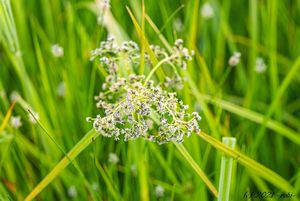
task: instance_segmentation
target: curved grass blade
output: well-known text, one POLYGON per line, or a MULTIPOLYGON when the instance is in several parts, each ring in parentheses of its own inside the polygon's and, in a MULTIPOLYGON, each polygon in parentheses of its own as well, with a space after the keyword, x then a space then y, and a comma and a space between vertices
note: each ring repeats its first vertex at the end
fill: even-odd
POLYGON ((5 116, 3 121, 0 127, 0 135, 1 133, 4 129, 8 123, 10 117, 12 113, 12 111, 14 107, 16 102, 14 101, 11 105, 5 116))
POLYGON ((25 199, 25 201, 30 201, 34 199, 45 187, 55 179, 57 175, 75 159, 92 141, 100 135, 93 129, 86 133, 85 135, 71 150, 51 171, 28 195, 25 199))
POLYGON ((277 121, 270 119, 270 118, 266 120, 264 115, 258 113, 251 110, 220 99, 216 98, 206 95, 202 95, 198 90, 196 85, 191 79, 187 79, 188 82, 191 88, 191 90, 198 101, 203 101, 201 100, 207 101, 214 105, 222 108, 223 109, 240 116, 252 121, 260 124, 264 123, 265 120, 266 122, 266 127, 277 132, 278 133, 292 141, 294 143, 300 146, 300 136, 298 133, 282 124, 277 121))
MULTIPOLYGON (((133 14, 129 8, 127 6, 126 8, 127 10, 131 19, 138 34, 141 39, 143 46, 148 54, 149 54, 151 62, 153 63, 153 66, 156 66, 158 62, 157 58, 156 58, 154 53, 151 49, 148 41, 142 30, 133 14)), ((157 75, 160 80, 164 80, 164 72, 161 68, 156 71, 156 73, 157 75)))
POLYGON ((229 148, 219 141, 218 140, 203 132, 196 134, 200 137, 205 141, 220 151, 221 151, 227 155, 233 157, 238 162, 242 165, 251 170, 261 177, 268 181, 275 186, 280 189, 286 192, 295 192, 294 187, 291 186, 288 181, 287 181, 279 175, 271 170, 252 159, 243 154, 238 151, 229 148))
POLYGON ((212 183, 208 178, 201 168, 199 166, 194 160, 182 144, 174 143, 176 147, 195 171, 200 177, 207 186, 209 189, 217 199, 218 196, 218 192, 217 190, 212 183))
MULTIPOLYGON (((212 104, 220 107, 225 110, 245 118, 256 123, 262 124, 266 120, 266 127, 270 129, 275 131, 300 146, 300 137, 298 133, 282 124, 276 121, 269 118, 265 119, 264 115, 242 107, 226 101, 222 100, 209 96, 200 94, 200 93, 196 85, 192 79, 187 79, 188 83, 190 86, 193 93, 198 101, 201 102, 202 99, 208 101, 212 104)), ((150 18, 147 15, 146 18, 153 29, 158 35, 162 43, 166 46, 169 51, 171 47, 165 38, 160 34, 159 30, 150 18)), ((289 75, 282 84, 282 88, 285 90, 295 72, 298 68, 298 60, 293 67, 289 75)), ((284 90, 280 90, 283 91, 278 93, 277 97, 281 97, 284 90)), ((188 74, 187 72, 187 77, 192 77, 188 74)), ((278 101, 276 99, 275 103, 278 101)))

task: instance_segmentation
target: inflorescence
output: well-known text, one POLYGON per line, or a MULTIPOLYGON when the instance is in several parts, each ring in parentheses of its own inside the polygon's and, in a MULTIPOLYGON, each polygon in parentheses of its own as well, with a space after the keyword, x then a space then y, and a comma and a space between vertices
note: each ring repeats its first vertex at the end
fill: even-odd
MULTIPOLYGON (((119 59, 120 52, 127 53, 128 59, 133 63, 139 61, 140 53, 138 45, 132 41, 123 43, 120 48, 116 43, 113 38, 109 38, 107 41, 101 42, 100 47, 92 52, 92 61, 100 55, 100 62, 106 69, 109 74, 106 78, 105 83, 101 86, 104 91, 94 98, 97 102, 96 106, 101 109, 101 113, 94 118, 88 117, 87 121, 92 122, 95 130, 105 137, 113 137, 116 141, 123 137, 125 141, 138 138, 142 138, 162 144, 171 141, 182 142, 184 136, 189 136, 193 132, 200 132, 198 123, 201 119, 198 113, 194 112, 191 114, 187 112, 188 108, 177 96, 175 92, 169 92, 164 89, 167 85, 173 82, 179 82, 180 78, 177 73, 175 81, 168 77, 165 83, 161 84, 157 84, 149 78, 150 73, 146 79, 144 75, 138 75, 132 74, 126 77, 122 77, 118 75, 119 59)), ((186 65, 186 61, 191 59, 191 54, 187 49, 182 46, 183 41, 179 39, 175 43, 171 56, 164 50, 158 46, 151 46, 153 51, 161 63, 164 61, 168 62, 171 66, 185 69, 186 65)), ((147 53, 144 58, 148 58, 147 53)), ((148 63, 151 63, 149 58, 148 63)))

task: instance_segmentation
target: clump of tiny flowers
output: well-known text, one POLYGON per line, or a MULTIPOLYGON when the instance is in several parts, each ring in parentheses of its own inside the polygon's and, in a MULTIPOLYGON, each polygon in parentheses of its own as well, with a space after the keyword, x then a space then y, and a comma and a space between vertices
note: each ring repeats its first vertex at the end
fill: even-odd
MULTIPOLYGON (((143 55, 140 54, 140 49, 137 43, 133 41, 126 41, 119 45, 116 41, 114 37, 110 36, 107 40, 100 43, 100 47, 92 51, 90 60, 92 61, 99 57, 100 63, 110 75, 116 75, 120 65, 124 65, 125 62, 134 67, 139 67, 140 61, 142 56, 144 57, 147 65, 153 67, 149 54, 147 52, 143 55), (122 60, 122 62, 119 61, 122 60)), ((179 75, 177 67, 181 69, 186 70, 187 66, 187 61, 192 60, 192 56, 194 55, 194 51, 190 51, 185 47, 183 45, 183 39, 177 39, 174 43, 171 54, 163 48, 157 45, 149 45, 154 54, 156 58, 162 62, 161 65, 166 66, 173 68, 174 73, 171 78, 174 78, 175 81, 169 85, 174 87, 181 88, 182 83, 182 79, 179 75)))
POLYGON ((59 57, 63 57, 64 55, 64 51, 63 47, 62 47, 58 44, 53 44, 51 47, 51 51, 53 56, 59 58, 59 57))
POLYGON ((260 74, 264 73, 266 71, 267 67, 263 59, 264 58, 259 57, 256 59, 255 72, 256 72, 260 74))
POLYGON ((21 117, 19 116, 12 116, 10 119, 10 123, 13 128, 17 129, 22 126, 22 124, 21 117))
MULTIPOLYGON (((121 47, 116 44, 113 38, 109 38, 107 41, 101 42, 100 47, 92 52, 92 61, 100 55, 100 63, 105 67, 109 74, 102 86, 103 92, 100 92, 98 96, 95 96, 96 106, 102 110, 95 118, 87 117, 87 121, 92 122, 95 130, 103 136, 107 137, 111 137, 118 141, 122 138, 126 141, 141 138, 161 144, 172 141, 175 141, 179 143, 183 141, 185 136, 189 137, 192 132, 201 132, 198 123, 201 119, 198 113, 194 112, 191 114, 187 112, 188 108, 177 96, 176 92, 169 92, 163 88, 167 86, 179 82, 180 77, 177 73, 175 82, 170 82, 171 78, 167 78, 166 83, 157 84, 148 76, 131 74, 127 77, 122 77, 117 74, 119 64, 118 59, 122 58, 118 54, 121 52, 126 53, 130 62, 134 63, 139 61, 140 53, 138 45, 132 41, 123 43, 121 47)), ((191 60, 190 51, 183 47, 183 41, 180 39, 175 42, 173 49, 173 53, 169 54, 161 47, 152 45, 151 48, 161 64, 165 61, 173 67, 180 67, 185 69, 186 65, 186 60, 191 60)), ((149 59, 149 65, 152 65, 149 59)), ((145 57, 147 60, 147 53, 145 57)))
POLYGON ((165 189, 160 185, 157 185, 155 188, 155 194, 157 198, 160 198, 164 196, 165 189))
POLYGON ((209 19, 213 17, 214 17, 214 11, 212 5, 208 2, 204 4, 201 9, 201 16, 205 19, 209 19))
POLYGON ((121 135, 124 135, 124 140, 127 141, 131 139, 135 139, 141 137, 161 144, 172 141, 182 142, 184 135, 189 136, 193 131, 198 132, 200 131, 198 123, 201 119, 198 113, 195 112, 191 115, 187 112, 188 106, 178 99, 176 93, 163 90, 160 85, 155 85, 151 79, 146 83, 143 75, 130 75, 129 79, 117 77, 109 76, 107 78, 106 86, 108 90, 95 97, 97 107, 103 109, 103 115, 99 114, 96 118, 87 118, 88 121, 92 121, 94 129, 104 136, 108 137, 112 137, 116 140, 119 140, 121 135), (152 126, 150 122, 156 122, 156 126, 152 126), (153 131, 155 128, 158 132, 153 131))
POLYGON ((77 189, 74 185, 73 185, 69 187, 68 190, 68 195, 70 198, 74 198, 77 197, 78 194, 77 189))
POLYGON ((234 54, 230 57, 228 62, 230 66, 232 66, 233 67, 238 65, 240 61, 241 53, 239 52, 234 52, 234 54))

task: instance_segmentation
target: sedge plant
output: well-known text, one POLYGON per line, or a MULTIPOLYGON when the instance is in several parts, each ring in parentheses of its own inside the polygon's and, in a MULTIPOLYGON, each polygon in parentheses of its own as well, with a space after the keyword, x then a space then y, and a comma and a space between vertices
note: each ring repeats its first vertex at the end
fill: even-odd
MULTIPOLYGON (((293 55, 299 55, 295 47, 284 53, 277 51, 276 40, 284 36, 284 42, 289 38, 281 26, 297 12, 287 12, 289 5, 282 1, 258 2, 254 0, 249 4, 250 12, 240 12, 247 9, 247 4, 237 4, 230 1, 188 1, 181 5, 182 1, 167 2, 147 1, 140 5, 139 1, 62 1, 56 0, 37 3, 33 1, 14 1, 2 0, 0 10, 0 126, 0 200, 32 200, 36 198, 43 200, 136 200, 169 199, 168 194, 172 194, 170 200, 199 200, 228 199, 229 185, 230 174, 221 174, 219 190, 215 188, 220 161, 214 154, 212 147, 223 153, 227 161, 236 161, 245 168, 239 168, 232 179, 234 194, 229 200, 239 200, 245 189, 267 191, 278 189, 283 192, 299 192, 299 174, 294 174, 294 170, 298 168, 297 157, 286 159, 283 146, 287 145, 288 155, 296 156, 299 144, 299 125, 296 113, 300 101, 289 99, 289 90, 298 89, 292 82, 300 65, 298 57, 293 61, 293 55), (219 141, 222 136, 237 136, 236 149, 232 149, 219 141), (265 64, 263 70, 251 71, 258 56, 264 58, 265 64), (270 95, 259 90, 269 91, 265 77, 269 70, 272 89, 270 95), (262 17, 262 27, 269 27, 268 13, 272 16, 270 30, 262 31, 258 22, 262 17), (249 15, 251 25, 245 29, 240 29, 244 24, 243 19, 249 15), (20 93, 11 93, 11 100, 2 89, 10 92, 16 89, 20 93), (267 44, 260 42, 260 35, 267 37, 267 44), (249 73, 244 69, 249 54, 249 73), (228 59, 234 68, 226 68, 228 59), (261 127, 256 137, 256 123, 261 127), (149 40, 162 45, 150 45, 149 40), (261 103, 271 99, 271 105, 261 103), (140 42, 128 41, 138 37, 140 42), (242 52, 234 55, 233 59, 228 58, 235 52, 242 52), (266 139, 266 133, 271 133, 272 137, 266 139), (273 139, 276 145, 276 153, 274 153, 273 139), (70 163, 75 167, 66 169, 70 163), (283 18, 277 18, 278 13, 282 14, 283 18)), ((297 35, 296 22, 292 21, 287 31, 297 35)), ((288 44, 280 44, 280 50, 288 44)))

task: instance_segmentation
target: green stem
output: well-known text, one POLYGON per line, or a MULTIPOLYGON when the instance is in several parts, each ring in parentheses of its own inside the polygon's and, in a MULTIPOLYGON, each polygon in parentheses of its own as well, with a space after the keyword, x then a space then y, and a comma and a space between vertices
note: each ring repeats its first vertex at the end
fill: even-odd
POLYGON ((157 66, 154 66, 154 67, 150 72, 146 78, 145 82, 144 83, 145 86, 150 79, 154 73, 162 64, 171 60, 177 57, 177 55, 172 55, 174 56, 167 57, 162 60, 155 65, 157 66))
MULTIPOLYGON (((219 192, 218 201, 229 201, 230 186, 231 182, 232 166, 233 162, 233 158, 225 155, 223 155, 221 161, 220 181, 219 182, 219 192)), ((234 149, 236 141, 236 138, 230 137, 223 137, 222 140, 223 144, 224 144, 229 147, 229 148, 234 149)))

